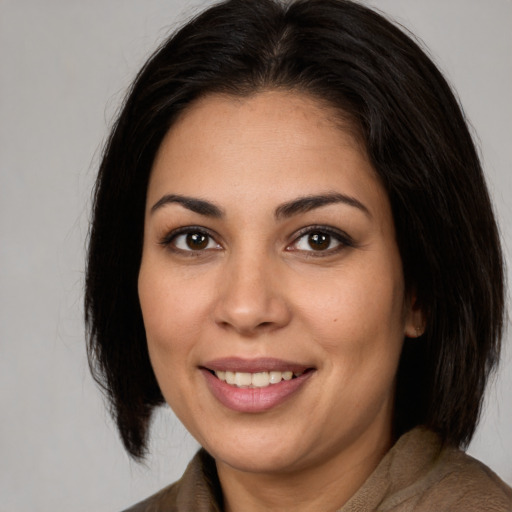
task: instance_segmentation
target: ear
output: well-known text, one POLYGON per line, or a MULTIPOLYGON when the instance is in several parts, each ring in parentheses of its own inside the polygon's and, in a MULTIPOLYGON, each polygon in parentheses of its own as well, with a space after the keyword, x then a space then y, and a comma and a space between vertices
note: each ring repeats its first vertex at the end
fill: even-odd
POLYGON ((406 300, 405 309, 405 314, 404 335, 409 338, 418 338, 424 333, 426 326, 426 320, 424 312, 417 299, 415 291, 406 300))

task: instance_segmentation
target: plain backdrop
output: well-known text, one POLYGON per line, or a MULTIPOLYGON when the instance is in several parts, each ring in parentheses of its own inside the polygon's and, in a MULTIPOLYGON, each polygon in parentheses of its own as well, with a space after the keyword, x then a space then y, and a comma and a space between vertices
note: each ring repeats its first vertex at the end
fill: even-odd
MULTIPOLYGON (((153 426, 152 453, 143 467, 128 460, 88 370, 85 354, 82 309, 84 255, 91 190, 105 136, 130 81, 147 56, 167 34, 211 2, 173 0, 0 0, 0 495, 0 512, 118 511, 178 478, 197 446, 166 408, 160 411, 153 426)), ((433 57, 457 90, 479 146, 501 226, 507 258, 511 262, 512 218, 510 198, 512 194, 512 1, 503 0, 371 0, 373 4, 419 36, 429 48, 433 57)), ((509 346, 494 384, 489 388, 484 417, 469 451, 492 467, 506 481, 512 485, 512 351, 509 346)))

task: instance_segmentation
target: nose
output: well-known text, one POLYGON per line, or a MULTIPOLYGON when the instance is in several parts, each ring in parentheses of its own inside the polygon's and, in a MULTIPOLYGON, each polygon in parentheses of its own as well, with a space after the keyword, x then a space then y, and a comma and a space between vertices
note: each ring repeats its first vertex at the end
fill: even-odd
POLYGON ((291 310, 285 296, 285 283, 277 267, 267 258, 245 257, 241 255, 226 262, 221 278, 217 300, 214 310, 215 322, 223 328, 230 329, 244 336, 252 337, 264 332, 272 331, 283 327, 289 323, 291 318, 291 310))

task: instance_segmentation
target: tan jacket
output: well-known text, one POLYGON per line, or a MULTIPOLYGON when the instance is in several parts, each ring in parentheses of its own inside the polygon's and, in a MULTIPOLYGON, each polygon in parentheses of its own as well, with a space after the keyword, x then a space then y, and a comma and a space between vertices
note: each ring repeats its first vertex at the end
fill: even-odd
MULTIPOLYGON (((338 512, 512 512, 512 489, 483 464, 455 448, 442 448, 437 435, 423 428, 416 428, 401 437, 358 491, 338 512)), ((204 450, 200 450, 191 462, 180 480, 124 512, 222 512, 222 497, 213 460, 204 450)))

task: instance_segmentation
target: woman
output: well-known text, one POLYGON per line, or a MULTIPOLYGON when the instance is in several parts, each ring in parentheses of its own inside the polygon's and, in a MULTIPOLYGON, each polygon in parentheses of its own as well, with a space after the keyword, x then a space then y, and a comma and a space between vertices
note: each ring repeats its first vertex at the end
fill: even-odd
POLYGON ((194 510, 396 510, 511 510, 512 490, 483 465, 462 453, 475 429, 487 377, 498 360, 503 317, 503 268, 497 229, 478 157, 457 102, 442 76, 416 43, 379 15, 358 4, 339 0, 307 0, 283 4, 273 1, 232 0, 211 7, 164 43, 139 73, 105 149, 97 183, 87 271, 86 308, 91 368, 107 393, 124 445, 134 458, 143 457, 153 408, 166 401, 203 447, 179 482, 129 510, 135 511, 194 510))

